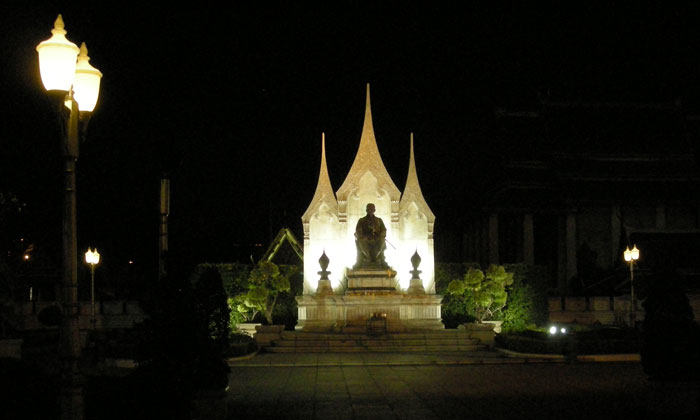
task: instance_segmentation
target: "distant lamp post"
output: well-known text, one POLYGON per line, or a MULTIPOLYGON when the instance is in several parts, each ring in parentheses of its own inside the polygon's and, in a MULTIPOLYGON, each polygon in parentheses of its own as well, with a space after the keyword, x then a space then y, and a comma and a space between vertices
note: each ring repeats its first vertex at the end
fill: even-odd
POLYGON ((636 322, 636 305, 634 291, 634 263, 639 259, 640 253, 635 244, 631 250, 627 247, 623 254, 625 261, 629 262, 630 270, 630 291, 631 299, 630 306, 631 304, 630 313, 630 323, 633 328, 636 322))
POLYGON ((60 402, 62 419, 82 419, 84 415, 83 380, 78 363, 81 351, 80 344, 79 316, 77 292, 77 237, 76 228, 77 222, 76 199, 76 163, 78 156, 80 134, 84 136, 87 124, 97 101, 102 74, 88 63, 87 49, 84 43, 80 49, 65 37, 66 33, 62 16, 58 15, 52 31, 52 37, 36 46, 42 82, 49 96, 54 100, 62 130, 61 137, 64 161, 63 259, 63 319, 60 331, 60 355, 64 361, 60 402))
POLYGON ((95 267, 100 261, 100 255, 96 248, 93 252, 89 247, 88 250, 85 254, 85 261, 90 265, 91 273, 91 326, 93 330, 96 328, 95 305, 95 296, 94 277, 95 267))

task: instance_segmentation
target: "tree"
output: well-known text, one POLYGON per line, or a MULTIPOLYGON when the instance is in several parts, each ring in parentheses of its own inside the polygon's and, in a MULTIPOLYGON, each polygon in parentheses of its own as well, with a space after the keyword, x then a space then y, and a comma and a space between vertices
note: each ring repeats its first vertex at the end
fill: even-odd
POLYGON ((508 294, 505 288, 513 284, 513 273, 508 273, 503 266, 491 265, 485 273, 481 269, 470 268, 463 278, 453 280, 448 284, 447 292, 452 295, 461 297, 467 300, 471 300, 473 304, 474 315, 479 322, 492 318, 501 311, 506 304, 508 294))
POLYGON ((18 224, 16 219, 20 213, 25 204, 20 201, 13 193, 4 193, 0 192, 0 337, 8 336, 16 328, 13 321, 13 317, 15 310, 15 292, 18 287, 17 268, 17 263, 9 260, 5 257, 14 254, 16 246, 15 238, 12 238, 11 227, 18 224))
POLYGON ((272 315, 280 293, 290 292, 290 278, 298 272, 298 267, 294 266, 287 266, 282 270, 275 263, 267 261, 260 261, 257 265, 251 272, 249 278, 249 288, 246 297, 246 301, 248 306, 258 309, 264 315, 268 325, 273 323, 272 315))

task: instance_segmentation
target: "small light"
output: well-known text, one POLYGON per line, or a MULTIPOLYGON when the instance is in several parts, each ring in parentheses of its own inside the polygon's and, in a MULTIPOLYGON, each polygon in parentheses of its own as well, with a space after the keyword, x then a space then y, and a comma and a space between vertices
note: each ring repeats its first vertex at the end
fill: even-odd
POLYGON ((28 254, 24 254, 23 257, 24 260, 27 261, 30 259, 30 255, 28 254))
POLYGON ((560 331, 562 334, 566 334, 567 331, 566 328, 562 327, 560 330, 560 331))
POLYGON ((556 326, 551 326, 549 330, 549 333, 552 335, 556 335, 556 334, 558 330, 556 326))
POLYGON ((129 260, 128 263, 128 264, 132 265, 134 263, 133 260, 129 260))

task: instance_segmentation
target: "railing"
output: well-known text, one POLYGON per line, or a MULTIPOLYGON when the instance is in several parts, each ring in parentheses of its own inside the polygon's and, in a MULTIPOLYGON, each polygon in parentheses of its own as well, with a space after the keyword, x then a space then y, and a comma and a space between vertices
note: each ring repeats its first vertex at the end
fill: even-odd
MULTIPOLYGON (((631 300, 629 295, 610 297, 605 296, 587 297, 550 297, 548 301, 550 322, 588 324, 599 323, 605 325, 625 325, 630 319, 631 300)), ((697 320, 700 315, 700 295, 688 295, 689 300, 697 320)), ((641 301, 636 300, 635 316, 637 321, 644 321, 644 312, 641 301)))
MULTIPOLYGON (((136 323, 143 321, 146 316, 138 301, 120 301, 107 301, 95 302, 95 312, 96 328, 100 329, 121 328, 131 328, 136 323)), ((19 303, 15 312, 15 318, 18 324, 24 330, 31 330, 48 329, 57 328, 54 326, 48 326, 39 321, 39 314, 44 310, 50 307, 58 305, 60 308, 60 303, 55 302, 33 301, 19 303)), ((79 304, 79 323, 80 329, 91 329, 91 302, 82 300, 79 304)))

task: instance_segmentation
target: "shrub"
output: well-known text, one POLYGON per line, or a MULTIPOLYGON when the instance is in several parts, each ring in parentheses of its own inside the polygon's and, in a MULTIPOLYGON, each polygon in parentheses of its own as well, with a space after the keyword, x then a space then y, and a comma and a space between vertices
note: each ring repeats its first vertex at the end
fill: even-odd
POLYGON ((506 269, 514 274, 512 285, 508 289, 509 296, 507 304, 503 311, 503 318, 504 322, 502 327, 504 331, 524 330, 528 328, 545 324, 548 320, 547 291, 548 277, 546 267, 532 266, 521 264, 506 265, 506 269))
POLYGON ((459 279, 463 277, 467 269, 471 267, 478 267, 478 264, 472 263, 438 263, 435 268, 436 293, 443 296, 441 312, 442 316, 442 320, 446 328, 456 328, 461 324, 473 322, 477 319, 474 316, 474 303, 470 295, 457 295, 449 294, 447 290, 449 283, 455 279, 459 279))
POLYGON ((457 279, 452 280, 448 285, 447 292, 452 295, 462 297, 466 304, 470 299, 473 303, 474 317, 480 322, 489 319, 495 319, 506 304, 508 294, 505 288, 512 284, 513 280, 513 274, 507 272, 503 266, 491 265, 485 273, 478 269, 470 268, 461 280, 457 279))
POLYGON ((641 354, 644 371, 654 379, 692 379, 696 380, 700 378, 700 326, 694 320, 694 315, 688 299, 681 287, 681 279, 676 272, 662 272, 653 275, 647 298, 643 304, 645 311, 645 318, 643 324, 644 337, 641 354))

